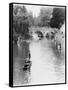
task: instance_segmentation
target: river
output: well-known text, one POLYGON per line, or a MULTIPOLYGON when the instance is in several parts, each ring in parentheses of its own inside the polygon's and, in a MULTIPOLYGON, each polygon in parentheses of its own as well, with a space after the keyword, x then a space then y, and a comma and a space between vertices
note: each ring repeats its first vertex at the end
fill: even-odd
MULTIPOLYGON (((27 44, 22 46, 24 47, 19 47, 15 45, 14 46, 14 57, 13 61, 14 59, 13 70, 13 80, 14 86, 30 85, 45 84, 52 84, 61 83, 65 83, 65 66, 64 59, 62 58, 58 58, 55 54, 53 48, 52 50, 52 45, 50 41, 45 38, 41 39, 43 40, 33 40, 29 42, 31 43, 25 43, 27 44), (29 71, 25 72, 22 70, 23 64, 24 66, 24 61, 23 57, 24 57, 23 55, 26 51, 26 53, 30 52, 31 56, 30 60, 32 63, 31 68, 29 73, 29 71), (27 50, 26 48, 27 46, 27 50), (15 54, 16 53, 18 54, 15 54)), ((27 54, 26 57, 28 56, 27 54)))

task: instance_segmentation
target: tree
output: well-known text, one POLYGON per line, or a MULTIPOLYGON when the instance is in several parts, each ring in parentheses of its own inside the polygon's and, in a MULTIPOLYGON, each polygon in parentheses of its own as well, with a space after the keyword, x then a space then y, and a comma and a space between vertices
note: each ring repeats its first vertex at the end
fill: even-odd
POLYGON ((32 12, 29 12, 28 14, 28 18, 29 26, 33 26, 34 24, 34 20, 32 12))
POLYGON ((52 28, 56 28, 60 29, 60 28, 64 22, 65 18, 65 8, 54 8, 53 11, 52 15, 54 16, 51 18, 50 25, 52 28))
POLYGON ((28 27, 29 27, 28 17, 28 13, 25 7, 26 6, 15 6, 13 10, 13 26, 16 32, 17 33, 25 36, 26 33, 27 35, 29 31, 28 27))
POLYGON ((48 26, 48 24, 50 20, 52 13, 52 8, 41 8, 39 17, 38 17, 40 21, 38 24, 39 25, 44 26, 48 26))
POLYGON ((17 5, 13 7, 13 15, 22 17, 25 13, 26 15, 27 10, 26 10, 25 6, 19 6, 17 5))

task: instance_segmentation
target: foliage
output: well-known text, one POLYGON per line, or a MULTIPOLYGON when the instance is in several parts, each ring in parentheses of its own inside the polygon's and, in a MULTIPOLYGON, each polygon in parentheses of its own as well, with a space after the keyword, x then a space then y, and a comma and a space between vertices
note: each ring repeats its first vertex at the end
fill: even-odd
POLYGON ((48 8, 44 9, 46 8, 41 8, 39 17, 38 17, 40 21, 38 23, 39 26, 48 26, 48 24, 50 20, 52 12, 52 8, 48 8))
POLYGON ((54 8, 53 11, 52 15, 54 16, 51 18, 50 25, 52 28, 56 28, 60 29, 60 28, 64 22, 65 18, 65 8, 54 8))
POLYGON ((16 33, 24 35, 22 34, 26 35, 24 34, 29 32, 28 28, 29 26, 28 18, 28 14, 26 9, 25 6, 20 7, 22 6, 15 6, 13 10, 14 10, 13 13, 13 27, 16 32, 16 33))

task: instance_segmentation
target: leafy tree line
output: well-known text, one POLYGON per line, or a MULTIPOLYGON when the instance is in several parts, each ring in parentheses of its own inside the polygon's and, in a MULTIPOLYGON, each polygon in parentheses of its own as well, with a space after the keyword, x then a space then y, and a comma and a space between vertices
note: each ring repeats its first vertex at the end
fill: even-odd
POLYGON ((60 29, 60 28, 64 22, 65 18, 65 9, 63 8, 48 8, 44 9, 46 8, 42 8, 41 7, 40 12, 38 17, 33 17, 32 12, 28 12, 25 6, 17 6, 17 5, 13 7, 13 30, 14 34, 17 33, 15 34, 19 34, 26 37, 26 36, 30 36, 28 35, 29 33, 29 27, 34 26, 44 27, 48 26, 49 27, 56 28, 60 29))
POLYGON ((14 26, 14 28, 17 33, 24 34, 24 32, 26 33, 27 31, 24 31, 27 30, 28 27, 29 27, 30 23, 29 23, 31 20, 32 19, 32 16, 28 14, 28 13, 25 7, 25 6, 20 7, 20 6, 16 6, 16 7, 14 7, 14 9, 13 9, 14 11, 13 11, 13 26, 14 26), (24 30, 24 29, 26 29, 24 30), (30 19, 29 19, 30 18, 30 19))
POLYGON ((40 13, 38 17, 33 17, 32 12, 28 13, 26 7, 24 6, 14 6, 13 11, 13 25, 14 29, 16 32, 17 33, 21 34, 28 33, 28 27, 35 26, 39 26, 43 27, 44 26, 48 26, 48 22, 50 21, 50 17, 52 12, 52 10, 43 8, 40 10, 40 13), (25 28, 24 29, 24 27, 25 27, 25 28))
POLYGON ((13 11, 13 29, 16 34, 14 36, 17 34, 21 35, 22 36, 26 39, 29 38, 29 28, 33 23, 33 18, 32 13, 28 13, 26 8, 24 7, 26 6, 14 6, 13 11))
POLYGON ((49 23, 50 25, 50 27, 55 28, 56 28, 60 29, 62 25, 63 23, 64 25, 65 17, 65 8, 54 8, 53 10, 52 17, 49 23))
POLYGON ((44 26, 49 26, 49 23, 51 18, 52 12, 52 8, 41 8, 40 13, 38 17, 39 20, 38 25, 39 26, 44 27, 42 26, 46 27, 44 26))

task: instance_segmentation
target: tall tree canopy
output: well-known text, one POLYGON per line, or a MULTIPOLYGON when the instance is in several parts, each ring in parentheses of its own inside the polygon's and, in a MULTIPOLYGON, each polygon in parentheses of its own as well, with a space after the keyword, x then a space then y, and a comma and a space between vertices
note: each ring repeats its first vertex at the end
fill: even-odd
POLYGON ((53 9, 51 8, 41 8, 40 11, 40 13, 38 17, 39 21, 38 25, 43 26, 48 26, 48 24, 50 20, 52 13, 53 9))
POLYGON ((28 17, 28 13, 25 7, 26 6, 14 6, 13 13, 13 25, 14 29, 16 32, 16 33, 20 34, 24 34, 29 32, 28 28, 29 26, 28 17))
POLYGON ((50 22, 50 26, 53 28, 57 28, 60 29, 60 28, 64 22, 65 18, 65 8, 54 8, 53 11, 52 15, 53 15, 50 22))

